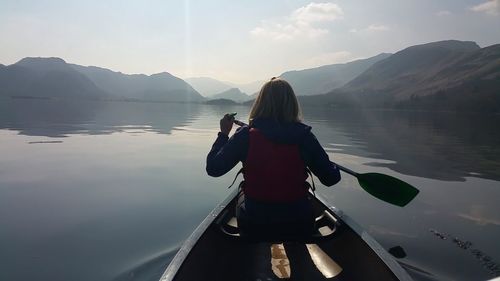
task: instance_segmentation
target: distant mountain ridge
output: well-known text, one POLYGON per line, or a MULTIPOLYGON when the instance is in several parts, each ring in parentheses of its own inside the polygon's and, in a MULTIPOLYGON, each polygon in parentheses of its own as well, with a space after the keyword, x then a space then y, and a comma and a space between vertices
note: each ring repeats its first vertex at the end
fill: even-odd
POLYGON ((500 45, 495 45, 484 48, 480 48, 475 42, 448 40, 414 46, 404 49, 385 59, 378 62, 340 89, 334 90, 327 94, 302 100, 306 104, 327 104, 342 107, 355 107, 362 106, 392 108, 392 107, 437 110, 471 110, 476 111, 484 109, 488 111, 500 110, 500 45))
POLYGON ((191 77, 189 78, 185 78, 184 80, 205 97, 209 97, 222 92, 228 90, 233 87, 227 83, 208 77, 191 77))
POLYGON ((0 67, 0 96, 57 98, 70 99, 122 99, 152 101, 175 101, 184 102, 203 101, 203 97, 184 81, 165 72, 148 76, 144 75, 128 75, 102 68, 81 66, 67 63, 61 58, 43 58, 27 57, 16 63, 5 67, 0 67))
POLYGON ((236 83, 224 81, 220 81, 216 79, 208 77, 191 77, 183 79, 190 84, 190 85, 204 96, 213 98, 212 96, 223 92, 232 88, 238 88, 243 92, 248 94, 252 94, 259 91, 261 87, 264 83, 264 81, 255 81, 247 83, 236 83))
POLYGON ((119 98, 158 101, 173 101, 188 102, 205 100, 199 93, 183 80, 172 75, 166 72, 151 75, 137 74, 124 74, 120 72, 115 72, 108 69, 92 66, 83 66, 71 64, 74 69, 90 78, 97 86, 107 92, 112 97, 119 98))
POLYGON ((239 89, 243 92, 249 95, 251 95, 259 92, 262 86, 266 81, 260 80, 255 81, 246 83, 240 83, 224 82, 230 85, 234 88, 238 88, 239 89))
MULTIPOLYGON (((284 72, 281 76, 291 83, 299 97, 302 105, 327 106, 342 108, 364 107, 381 108, 494 112, 500 113, 500 44, 482 48, 472 41, 446 40, 408 47, 391 55, 383 54, 370 58, 343 64, 327 65, 305 70, 284 72)), ((130 75, 98 67, 69 64, 59 58, 25 58, 16 63, 8 66, 0 64, 0 97, 62 98, 73 99, 106 99, 156 101, 199 102, 207 100, 190 85, 181 79, 165 72, 151 75, 134 74, 130 75)), ((255 93, 249 92, 249 96, 227 83, 208 78, 204 79, 226 89, 212 95, 215 104, 230 99, 250 105, 252 101, 240 101, 237 97, 255 98, 255 93)), ((260 83, 251 83, 254 90, 260 83)))
POLYGON ((280 77, 288 81, 292 86, 296 94, 300 96, 305 96, 322 94, 327 93, 335 89, 343 86, 366 70, 375 63, 388 57, 392 54, 383 53, 373 57, 353 61, 347 63, 326 65, 314 68, 301 70, 289 71, 280 75, 280 77))
POLYGON ((73 69, 63 60, 59 58, 24 58, 18 62, 0 69, 0 96, 15 96, 46 97, 88 99, 93 99, 106 98, 106 93, 97 87, 89 78, 73 69))
MULTIPOLYGON (((396 53, 389 58, 375 64, 366 71, 348 83, 342 90, 345 91, 368 91, 366 90, 394 93, 396 98, 404 99, 412 94, 429 94, 427 90, 433 84, 431 80, 436 80, 436 76, 444 69, 462 56, 481 49, 475 42, 449 41, 440 41, 421 45, 411 46, 396 53), (406 83, 411 83, 412 87, 407 87, 406 83)), ((447 75, 453 75, 453 73, 447 73, 447 75)))
MULTIPOLYGON (((326 65, 308 69, 288 71, 279 76, 288 81, 294 89, 297 95, 315 95, 327 93, 334 89, 339 88, 343 86, 367 69, 373 64, 390 56, 392 54, 382 53, 381 54, 365 59, 356 60, 351 62, 339 64, 326 65)), ((259 92, 261 87, 267 81, 256 81, 244 84, 238 84, 230 82, 224 82, 208 77, 194 77, 184 79, 189 83, 197 90, 205 96, 212 98, 228 98, 234 100, 234 98, 227 97, 215 97, 215 95, 233 88, 238 88, 243 92, 247 93, 250 98, 255 98, 255 94, 259 92)))
POLYGON ((209 98, 214 99, 227 99, 232 100, 236 102, 243 102, 249 100, 250 98, 248 95, 240 91, 240 89, 236 88, 232 88, 230 89, 225 91, 221 93, 214 95, 209 98))

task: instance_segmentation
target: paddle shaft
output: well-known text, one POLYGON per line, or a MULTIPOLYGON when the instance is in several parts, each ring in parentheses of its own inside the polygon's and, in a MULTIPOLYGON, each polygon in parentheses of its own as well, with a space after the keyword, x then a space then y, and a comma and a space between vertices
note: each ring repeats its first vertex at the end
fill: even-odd
POLYGON ((351 170, 336 163, 334 163, 339 169, 340 170, 356 177, 358 177, 359 174, 351 170))

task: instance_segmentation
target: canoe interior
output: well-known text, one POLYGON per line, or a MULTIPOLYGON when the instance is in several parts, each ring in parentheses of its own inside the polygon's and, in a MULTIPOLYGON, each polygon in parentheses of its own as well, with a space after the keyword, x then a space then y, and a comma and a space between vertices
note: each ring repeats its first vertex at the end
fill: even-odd
POLYGON ((323 218, 317 223, 324 228, 320 230, 327 236, 318 233, 308 241, 289 239, 285 241, 256 241, 230 235, 238 232, 234 227, 236 199, 233 199, 211 222, 198 240, 193 246, 178 268, 168 268, 178 272, 170 273, 174 280, 181 281, 194 280, 216 280, 220 281, 229 280, 250 280, 254 281, 287 280, 399 280, 389 268, 358 234, 331 212, 320 200, 314 199, 315 216, 323 218), (312 254, 308 252, 306 244, 316 246, 343 269, 333 277, 322 273, 312 259, 312 254), (280 243, 284 246, 289 263, 290 275, 283 279, 278 277, 272 270, 271 261, 271 247, 280 243))

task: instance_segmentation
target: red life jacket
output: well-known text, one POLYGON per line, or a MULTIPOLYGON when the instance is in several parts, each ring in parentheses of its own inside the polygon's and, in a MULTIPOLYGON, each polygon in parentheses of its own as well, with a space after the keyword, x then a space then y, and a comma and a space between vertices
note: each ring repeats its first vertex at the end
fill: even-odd
POLYGON ((283 144, 275 143, 269 140, 256 128, 249 129, 249 143, 248 152, 246 160, 243 164, 245 182, 243 188, 245 195, 252 199, 267 202, 292 202, 306 197, 308 193, 308 188, 305 183, 307 176, 305 165, 301 158, 298 144, 283 144))

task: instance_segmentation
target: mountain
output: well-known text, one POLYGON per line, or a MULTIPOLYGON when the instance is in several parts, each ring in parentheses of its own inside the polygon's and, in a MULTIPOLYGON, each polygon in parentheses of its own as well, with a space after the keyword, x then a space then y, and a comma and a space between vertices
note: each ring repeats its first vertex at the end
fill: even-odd
POLYGON ((259 94, 259 92, 257 92, 251 95, 249 95, 249 98, 252 99, 256 99, 259 94))
POLYGON ((212 100, 205 101, 204 104, 215 105, 237 105, 238 103, 230 99, 210 99, 212 100))
POLYGON ((221 93, 214 95, 209 98, 214 99, 226 99, 231 100, 237 102, 243 102, 249 100, 250 98, 249 96, 242 92, 237 88, 232 88, 230 89, 225 91, 221 93))
POLYGON ((265 82, 260 80, 247 83, 236 83, 225 81, 221 81, 208 77, 193 77, 184 79, 188 83, 205 97, 212 97, 212 96, 233 88, 237 88, 246 93, 257 93, 265 82))
POLYGON ((238 84, 238 83, 225 82, 230 85, 234 88, 239 88, 242 92, 250 94, 258 93, 263 85, 266 81, 260 80, 256 80, 258 81, 255 81, 247 83, 242 83, 238 84))
POLYGON ((229 84, 212 78, 206 77, 192 77, 184 79, 187 82, 197 91, 206 97, 209 97, 227 90, 231 89, 233 86, 229 84))
POLYGON ((114 98, 125 99, 131 99, 151 101, 165 101, 188 102, 195 102, 205 100, 199 93, 183 80, 172 75, 166 72, 151 75, 137 74, 125 74, 107 69, 93 66, 83 66, 72 64, 71 67, 90 78, 97 86, 114 98))
POLYGON ((56 98, 99 99, 107 95, 93 83, 89 78, 73 69, 63 60, 59 58, 25 58, 14 64, 0 68, 0 96, 24 97, 45 98, 56 98))
POLYGON ((476 43, 472 42, 450 41, 442 41, 421 45, 413 46, 398 52, 389 58, 376 64, 361 75, 357 77, 349 83, 342 90, 351 92, 366 91, 388 93, 395 95, 396 98, 402 99, 421 92, 425 95, 431 93, 426 89, 433 89, 436 87, 435 82, 438 74, 447 76, 454 75, 453 71, 444 73, 441 73, 444 69, 456 63, 458 59, 480 49, 476 43), (407 87, 410 83, 412 87, 407 87))
POLYGON ((347 63, 327 65, 309 69, 284 72, 280 77, 288 81, 292 86, 297 95, 314 95, 323 94, 332 91, 333 89, 340 88, 360 74, 362 73, 375 63, 384 59, 390 56, 390 54, 383 53, 376 56, 365 59, 358 60, 347 63))
POLYGON ((333 91, 328 94, 315 97, 303 102, 315 104, 329 104, 339 106, 399 107, 404 108, 442 110, 500 111, 500 45, 495 45, 484 48, 480 48, 475 42, 448 40, 409 47, 383 60, 376 63, 360 75, 341 88, 333 91))
POLYGON ((182 102, 203 101, 203 97, 184 81, 165 72, 152 75, 128 75, 97 67, 88 67, 67 63, 59 58, 25 58, 14 64, 0 68, 0 96, 43 98, 84 99, 127 99, 149 101, 177 101, 182 102))

